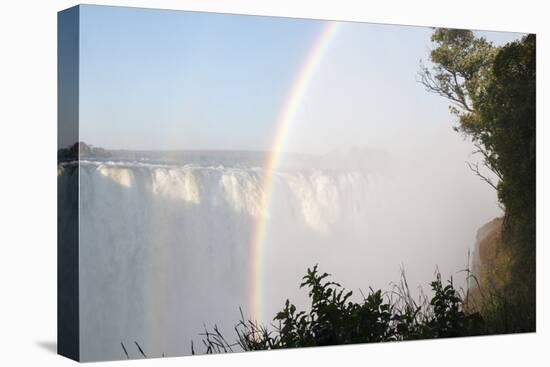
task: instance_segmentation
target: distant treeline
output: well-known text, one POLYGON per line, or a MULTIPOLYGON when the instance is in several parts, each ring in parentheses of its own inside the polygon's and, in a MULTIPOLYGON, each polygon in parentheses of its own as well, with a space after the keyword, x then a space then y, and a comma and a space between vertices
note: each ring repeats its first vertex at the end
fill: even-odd
POLYGON ((108 151, 103 148, 96 147, 87 144, 83 142, 77 142, 72 145, 68 147, 64 148, 58 149, 58 161, 65 161, 78 160, 79 156, 82 157, 108 157, 108 151))

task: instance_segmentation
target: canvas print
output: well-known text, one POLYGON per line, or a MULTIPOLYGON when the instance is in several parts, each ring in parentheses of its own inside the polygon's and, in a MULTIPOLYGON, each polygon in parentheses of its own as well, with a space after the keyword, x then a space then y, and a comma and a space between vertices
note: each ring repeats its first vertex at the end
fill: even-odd
POLYGON ((535 120, 536 38, 534 34, 135 8, 82 5, 58 13, 59 106, 58 161, 58 352, 80 361, 133 359, 528 332, 535 332, 535 120))

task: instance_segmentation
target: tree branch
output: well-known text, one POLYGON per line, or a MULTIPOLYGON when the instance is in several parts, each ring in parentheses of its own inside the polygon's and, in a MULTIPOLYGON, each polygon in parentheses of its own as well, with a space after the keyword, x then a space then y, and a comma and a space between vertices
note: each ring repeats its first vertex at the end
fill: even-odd
POLYGON ((454 105, 471 113, 475 111, 469 105, 466 99, 465 94, 457 78, 456 73, 449 71, 449 69, 442 66, 441 67, 447 74, 453 78, 454 84, 451 82, 444 82, 435 80, 429 70, 425 66, 421 65, 421 71, 419 72, 420 78, 419 82, 424 85, 427 91, 437 94, 448 99, 454 105))
POLYGON ((474 142, 474 146, 475 146, 477 150, 476 150, 472 153, 479 153, 483 155, 484 159, 484 163, 486 167, 490 170, 502 181, 503 179, 503 175, 493 163, 494 159, 488 151, 478 142, 474 142))
POLYGON ((479 178, 487 183, 496 190, 497 190, 497 186, 493 183, 491 179, 485 176, 480 172, 478 164, 473 164, 467 161, 464 163, 466 163, 470 170, 476 174, 479 178))

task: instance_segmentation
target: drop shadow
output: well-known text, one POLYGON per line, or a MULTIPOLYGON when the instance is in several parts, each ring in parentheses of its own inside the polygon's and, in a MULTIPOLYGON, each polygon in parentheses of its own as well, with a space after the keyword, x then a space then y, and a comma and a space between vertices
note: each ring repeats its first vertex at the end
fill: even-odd
POLYGON ((57 354, 57 345, 56 341, 37 341, 36 344, 38 346, 50 353, 57 354))

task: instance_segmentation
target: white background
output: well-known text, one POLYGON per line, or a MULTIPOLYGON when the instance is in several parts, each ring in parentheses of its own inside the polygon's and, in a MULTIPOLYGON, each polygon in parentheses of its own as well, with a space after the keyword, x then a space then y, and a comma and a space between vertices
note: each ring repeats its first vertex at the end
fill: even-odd
MULTIPOLYGON (((73 1, 51 0, 27 1, 4 0, 0 4, 0 252, 0 366, 61 366, 75 363, 55 354, 56 320, 56 11, 78 4, 73 1)), ((136 366, 153 365, 174 366, 178 365, 199 366, 228 365, 232 366, 357 365, 383 365, 460 366, 469 365, 524 366, 549 364, 550 356, 548 289, 548 250, 541 245, 548 241, 548 217, 544 215, 549 196, 542 189, 548 185, 548 170, 542 169, 548 162, 548 129, 541 124, 549 118, 548 107, 550 82, 548 70, 550 66, 548 12, 544 10, 545 1, 436 1, 371 1, 225 0, 190 0, 186 1, 94 1, 98 4, 120 5, 343 20, 529 32, 537 33, 538 70, 537 111, 538 214, 537 219, 538 318, 536 334, 380 344, 224 355, 103 363, 99 365, 136 366)))

